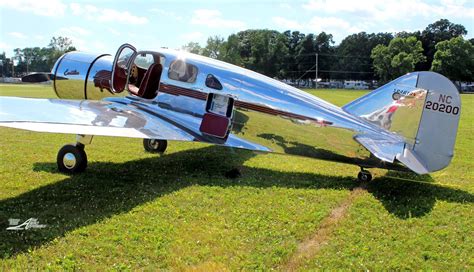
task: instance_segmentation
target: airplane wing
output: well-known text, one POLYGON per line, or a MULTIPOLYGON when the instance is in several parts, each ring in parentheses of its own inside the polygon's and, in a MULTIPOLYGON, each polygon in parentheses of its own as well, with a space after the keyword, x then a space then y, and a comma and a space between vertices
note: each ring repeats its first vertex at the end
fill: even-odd
POLYGON ((227 146, 267 152, 271 150, 264 147, 231 135, 226 141, 203 134, 199 131, 199 121, 179 117, 171 112, 157 112, 134 106, 128 102, 120 103, 121 101, 66 100, 60 99, 44 99, 9 97, 0 97, 0 126, 40 132, 44 132, 91 135, 157 139, 183 141, 202 141, 227 146))
POLYGON ((0 100, 0 126, 43 132, 111 136, 117 136, 137 138, 150 138, 189 141, 193 139, 181 131, 159 119, 150 117, 145 114, 129 108, 124 105, 102 101, 47 99, 19 98, 15 97, 2 97, 0 100))

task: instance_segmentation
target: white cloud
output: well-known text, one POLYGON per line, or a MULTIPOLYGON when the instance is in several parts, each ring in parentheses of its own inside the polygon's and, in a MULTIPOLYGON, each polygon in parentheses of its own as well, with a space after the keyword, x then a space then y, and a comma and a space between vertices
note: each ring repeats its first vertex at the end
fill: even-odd
POLYGON ((197 25, 201 25, 206 26, 212 28, 224 28, 241 29, 245 27, 245 23, 241 21, 237 20, 224 19, 221 12, 217 10, 203 9, 198 9, 193 12, 193 16, 191 19, 191 23, 197 25))
POLYGON ((114 35, 115 36, 120 36, 121 34, 119 31, 114 28, 109 27, 108 29, 107 27, 108 32, 114 35))
POLYGON ((444 18, 448 15, 465 18, 472 18, 474 15, 474 8, 467 6, 467 2, 463 0, 442 0, 438 3, 427 3, 427 1, 397 0, 361 0, 357 1, 347 0, 311 0, 302 5, 304 9, 316 11, 340 16, 346 13, 357 16, 366 20, 385 21, 396 19, 399 20, 414 18, 418 16, 427 17, 439 17, 444 18))
POLYGON ((329 32, 333 30, 343 30, 347 31, 351 28, 351 24, 349 22, 339 18, 333 17, 314 17, 309 21, 308 28, 312 29, 316 32, 324 31, 329 32))
POLYGON ((45 36, 41 35, 37 35, 39 34, 35 35, 34 34, 34 38, 39 41, 43 41, 47 38, 45 36))
POLYGON ((310 19, 310 21, 306 24, 306 28, 311 32, 316 34, 325 31, 323 32, 329 33, 333 35, 335 41, 338 42, 342 40, 346 36, 350 34, 359 32, 364 30, 359 25, 354 25, 347 21, 339 18, 333 17, 317 17, 317 16, 310 19))
POLYGON ((349 21, 339 18, 331 16, 325 17, 313 16, 309 21, 303 22, 299 22, 295 20, 292 20, 281 17, 276 17, 272 18, 273 22, 274 23, 279 26, 286 30, 290 29, 297 30, 305 32, 318 34, 324 31, 325 32, 333 35, 335 41, 338 42, 344 37, 350 34, 368 30, 369 25, 368 23, 359 21, 355 24, 353 24, 349 21))
POLYGON ((8 0, 0 0, 0 8, 6 8, 13 9, 19 11, 25 12, 32 13, 36 15, 52 17, 63 16, 67 7, 61 0, 50 0, 46 3, 42 1, 34 0, 14 0, 16 1, 8 0))
POLYGON ((165 16, 174 19, 178 21, 182 21, 183 19, 184 18, 180 15, 174 12, 162 9, 156 8, 152 8, 148 10, 151 12, 157 14, 160 16, 165 16))
POLYGON ((81 51, 93 51, 91 47, 91 43, 87 41, 85 37, 89 35, 91 33, 87 30, 76 26, 72 26, 70 27, 62 27, 57 30, 54 34, 54 36, 64 36, 70 39, 71 40, 74 47, 81 51))
POLYGON ((80 16, 88 20, 96 21, 101 22, 117 22, 122 23, 139 25, 148 23, 148 19, 146 17, 138 16, 134 15, 127 11, 119 11, 114 9, 104 8, 99 8, 93 5, 84 5, 77 3, 71 3, 69 6, 71 10, 73 15, 80 16))
POLYGON ((466 18, 470 19, 472 24, 474 16, 474 9, 472 1, 470 6, 467 6, 468 1, 458 0, 441 0, 441 5, 442 3, 443 9, 439 12, 443 12, 447 15, 455 17, 466 18))
POLYGON ((80 27, 74 26, 70 26, 72 27, 63 27, 59 29, 58 34, 66 36, 73 35, 85 36, 90 34, 90 31, 80 27))
POLYGON ((286 3, 280 3, 279 6, 280 8, 289 10, 293 8, 290 4, 286 3))
POLYGON ((69 7, 71 10, 73 15, 81 15, 83 13, 83 9, 81 5, 77 3, 71 3, 69 6, 69 7))
POLYGON ((295 30, 303 28, 301 27, 303 26, 296 21, 287 19, 282 17, 277 16, 272 18, 273 23, 279 27, 284 29, 287 30, 295 30))
POLYGON ((195 32, 186 33, 180 36, 183 40, 191 42, 190 41, 196 42, 204 37, 204 34, 200 32, 197 31, 195 32))
POLYGON ((15 38, 20 39, 25 39, 28 37, 24 34, 19 32, 10 32, 7 34, 15 38))
POLYGON ((13 46, 10 45, 10 44, 0 41, 0 51, 1 53, 5 52, 9 53, 13 50, 13 46))
POLYGON ((309 11, 317 11, 320 16, 314 17, 307 23, 302 23, 303 26, 307 26, 311 32, 325 31, 333 34, 336 42, 341 40, 345 35, 363 31, 374 31, 375 29, 385 32, 399 32, 410 28, 414 29, 419 28, 418 22, 427 20, 443 18, 474 18, 474 7, 465 0, 439 0, 435 3, 424 0, 417 1, 407 0, 361 0, 357 1, 345 0, 310 0, 302 6, 309 11))

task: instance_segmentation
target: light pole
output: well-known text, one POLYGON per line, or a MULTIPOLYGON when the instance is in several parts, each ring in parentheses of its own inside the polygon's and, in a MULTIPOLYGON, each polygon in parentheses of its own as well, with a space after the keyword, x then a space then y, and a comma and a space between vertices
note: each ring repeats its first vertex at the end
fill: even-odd
POLYGON ((29 72, 29 64, 28 57, 25 53, 26 65, 26 73, 28 76, 29 72))
POLYGON ((316 53, 315 56, 315 61, 316 59, 315 66, 315 86, 317 90, 318 86, 318 53, 316 53))

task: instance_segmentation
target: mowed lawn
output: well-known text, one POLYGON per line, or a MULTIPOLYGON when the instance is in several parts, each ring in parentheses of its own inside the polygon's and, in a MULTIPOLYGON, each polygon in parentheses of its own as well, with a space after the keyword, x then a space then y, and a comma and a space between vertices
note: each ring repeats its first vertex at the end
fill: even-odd
MULTIPOLYGON (((428 176, 420 177, 401 175, 418 181, 391 178, 400 174, 373 169, 374 180, 361 189, 356 177, 359 167, 296 157, 276 155, 257 155, 246 151, 226 149, 202 144, 170 142, 164 155, 145 154, 140 139, 95 137, 92 144, 86 148, 90 165, 85 173, 72 177, 56 171, 56 154, 60 147, 75 140, 75 135, 38 133, 0 127, 0 270, 158 270, 193 270, 204 271, 243 270, 306 270, 327 268, 367 270, 398 269, 473 270, 474 266, 474 95, 462 95, 462 112, 454 159, 448 168, 428 176), (17 218, 23 221, 32 217, 37 218, 46 228, 21 231, 7 231, 8 219, 17 218), (224 174, 232 168, 239 168, 243 176, 235 179, 226 178, 224 174)), ((40 85, 0 85, 0 95, 35 97, 55 97, 51 87, 40 85)), ((315 90, 310 93, 341 106, 367 92, 361 91, 328 90, 315 90)))

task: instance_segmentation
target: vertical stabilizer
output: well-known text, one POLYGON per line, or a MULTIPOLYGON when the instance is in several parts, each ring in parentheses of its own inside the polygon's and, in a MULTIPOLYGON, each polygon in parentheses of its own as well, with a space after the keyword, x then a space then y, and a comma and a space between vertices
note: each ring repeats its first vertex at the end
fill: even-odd
POLYGON ((352 114, 360 117, 387 130, 404 137, 406 145, 405 151, 396 158, 417 173, 426 173, 435 171, 445 168, 451 162, 457 131, 461 108, 460 94, 454 84, 444 76, 433 72, 414 72, 401 77, 346 105, 343 109, 352 114))

